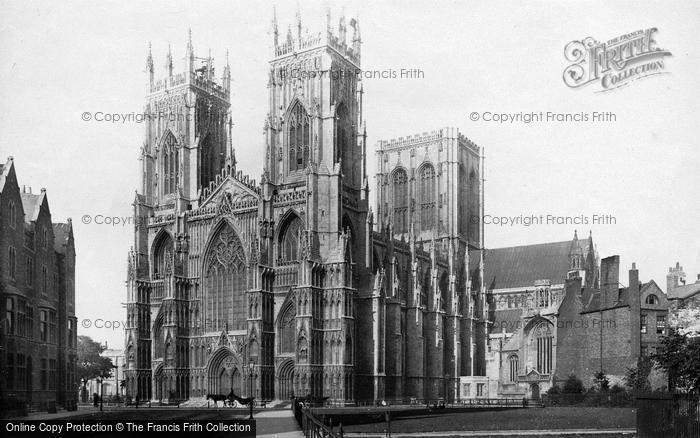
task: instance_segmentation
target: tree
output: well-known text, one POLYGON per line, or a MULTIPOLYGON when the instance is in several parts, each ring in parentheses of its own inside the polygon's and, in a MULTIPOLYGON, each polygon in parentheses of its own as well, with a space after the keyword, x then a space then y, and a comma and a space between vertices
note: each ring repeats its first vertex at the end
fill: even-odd
POLYGON ((583 393, 583 384, 581 380, 577 378, 574 374, 570 374, 564 384, 562 389, 562 393, 583 393))
POLYGON ((654 364, 652 360, 647 357, 641 357, 636 366, 628 369, 625 378, 625 382, 628 387, 634 391, 643 392, 651 391, 651 386, 649 380, 649 376, 654 364))
POLYGON ((665 370, 668 376, 669 390, 677 389, 689 391, 695 391, 700 390, 700 361, 696 358, 700 357, 700 337, 691 337, 681 334, 679 330, 672 329, 667 336, 662 337, 660 345, 655 355, 652 356, 661 368, 665 370))
POLYGON ((105 347, 86 336, 78 336, 77 350, 78 356, 76 371, 76 375, 83 385, 83 393, 86 389, 87 381, 96 378, 106 378, 111 377, 114 366, 110 358, 101 356, 101 353, 104 351, 105 347))
POLYGON ((598 388, 599 391, 607 391, 609 388, 609 380, 607 376, 605 375, 603 371, 600 371, 595 374, 594 379, 595 383, 598 388))

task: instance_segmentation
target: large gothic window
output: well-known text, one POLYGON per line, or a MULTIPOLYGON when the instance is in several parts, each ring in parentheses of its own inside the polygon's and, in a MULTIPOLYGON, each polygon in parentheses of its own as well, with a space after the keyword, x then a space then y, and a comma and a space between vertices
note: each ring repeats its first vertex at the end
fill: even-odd
POLYGON ((156 240, 154 244, 153 257, 153 279, 157 279, 161 278, 165 275, 167 266, 172 260, 172 251, 173 247, 172 240, 166 232, 163 232, 156 240))
POLYGON ((310 117, 301 104, 297 102, 289 115, 288 124, 288 166, 290 172, 305 169, 309 162, 310 136, 310 117))
POLYGON ((352 136, 352 122, 345 106, 341 104, 336 111, 336 156, 342 160, 342 169, 345 180, 350 184, 354 184, 355 180, 355 169, 357 165, 355 155, 355 145, 352 136))
POLYGON ((400 168, 393 173, 393 201, 394 205, 393 216, 395 232, 400 233, 408 232, 408 178, 405 170, 400 168))
POLYGON ((287 307, 287 308, 279 320, 279 343, 280 353, 295 353, 295 334, 296 330, 295 319, 296 313, 293 303, 287 307))
POLYGON ((161 146, 162 150, 161 155, 161 173, 162 177, 161 180, 162 194, 168 194, 176 192, 178 182, 179 162, 177 143, 174 135, 170 132, 168 132, 161 146))
POLYGON ((541 374, 549 374, 552 369, 552 354, 553 336, 549 324, 545 323, 540 323, 534 330, 534 338, 536 342, 536 369, 541 374))
POLYGON ((298 248, 300 235, 304 228, 304 224, 298 216, 294 215, 292 217, 288 218, 280 233, 279 248, 279 260, 285 262, 294 262, 299 260, 299 252, 298 248))
POLYGON ((239 330, 246 328, 246 272, 243 248, 240 240, 231 227, 227 225, 223 225, 212 239, 204 262, 206 314, 206 331, 219 331, 224 329, 239 330))
POLYGON ((217 157, 216 151, 211 140, 211 135, 207 135, 201 143, 200 150, 200 187, 208 187, 209 182, 213 180, 218 170, 217 162, 219 157, 217 157))
POLYGON ((439 286, 439 293, 440 293, 439 297, 438 310, 447 311, 447 307, 449 299, 449 282, 448 278, 447 273, 444 273, 440 279, 439 286))
POLYGON ((419 198, 420 200, 420 212, 421 230, 426 231, 434 229, 435 225, 436 197, 436 185, 435 187, 436 177, 434 167, 428 163, 422 167, 419 174, 420 182, 419 198))

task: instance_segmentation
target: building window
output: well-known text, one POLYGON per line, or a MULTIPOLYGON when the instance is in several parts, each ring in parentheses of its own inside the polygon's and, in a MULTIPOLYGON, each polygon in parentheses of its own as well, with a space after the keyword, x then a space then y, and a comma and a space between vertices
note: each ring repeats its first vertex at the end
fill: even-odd
POLYGON ((640 317, 641 331, 642 334, 646 334, 647 332, 647 315, 642 314, 640 317))
POLYGON ((393 220, 396 233, 406 233, 408 230, 408 180, 406 171, 403 169, 397 169, 393 175, 393 201, 394 205, 393 216, 393 220))
POLYGON ((67 343, 69 348, 71 348, 75 347, 74 340, 74 329, 75 331, 74 323, 72 319, 68 319, 67 324, 67 343))
POLYGON ((47 341, 48 332, 48 328, 47 323, 48 325, 47 316, 47 311, 45 310, 40 310, 40 340, 45 342, 46 341, 47 341))
POLYGON ((538 373, 543 374, 549 374, 552 369, 552 352, 553 338, 551 330, 548 324, 542 323, 535 328, 536 350, 536 368, 538 373))
POLYGON ((26 283, 29 287, 33 286, 34 281, 34 262, 32 258, 27 256, 26 261, 26 283))
POLYGON ((281 239, 279 243, 279 259, 284 262, 294 262, 299 260, 299 243, 304 226, 303 221, 296 215, 289 217, 281 233, 281 239))
POLYGON ((7 334, 14 334, 15 328, 15 315, 14 302, 13 298, 9 297, 6 300, 6 314, 7 334))
POLYGON ((9 274, 9 275, 11 279, 15 279, 16 271, 16 252, 14 246, 9 246, 8 251, 9 274))
POLYGON ((168 131, 162 145, 161 161, 162 177, 161 181, 162 185, 162 192, 164 195, 174 193, 177 188, 179 168, 179 151, 177 147, 177 143, 174 135, 168 131))
POLYGON ((16 206, 13 200, 10 200, 9 203, 9 213, 8 211, 9 216, 8 218, 9 222, 9 226, 14 229, 16 225, 16 206))
POLYGON ((517 381, 518 371, 518 359, 517 355, 511 355, 509 358, 509 381, 511 382, 515 382, 517 381))
POLYGON ((648 356, 648 347, 646 345, 642 345, 644 346, 641 346, 641 356, 646 357, 644 356, 648 356))
POLYGON ((645 303, 651 305, 657 305, 658 303, 658 298, 656 295, 652 294, 651 294, 646 297, 645 303))
POLYGON ((48 233, 46 227, 43 227, 42 230, 43 241, 43 245, 44 249, 47 249, 48 247, 48 233))
POLYGON ((13 389, 15 384, 15 375, 14 358, 14 354, 8 354, 7 357, 7 389, 13 389))
POLYGON ((41 358, 40 380, 41 388, 43 390, 47 390, 48 388, 48 363, 47 359, 43 358, 42 360, 41 358))
POLYGON ((482 383, 478 383, 477 386, 477 394, 475 394, 479 397, 484 395, 483 393, 484 388, 484 384, 482 383))
POLYGON ((51 390, 55 390, 56 388, 57 366, 57 361, 54 359, 50 359, 49 362, 49 374, 48 379, 49 377, 48 389, 51 390))
POLYGON ((666 316, 664 315, 657 315, 656 324, 656 328, 657 334, 663 334, 666 327, 666 316))
POLYGON ((537 307, 544 308, 549 307, 550 303, 550 292, 549 288, 544 287, 536 289, 536 299, 537 307))
POLYGON ((288 121, 288 164, 290 172, 305 169, 309 160, 310 130, 310 118, 301 103, 297 102, 290 113, 288 121))
POLYGON ((49 313, 49 342, 54 343, 58 342, 57 341, 57 314, 55 311, 51 310, 49 313))
POLYGON ((420 201, 420 212, 421 230, 425 231, 432 230, 435 225, 435 207, 436 189, 435 182, 436 180, 435 171, 432 165, 428 163, 421 168, 420 173, 420 187, 419 191, 420 201))
POLYGON ((21 354, 18 354, 17 357, 16 369, 17 369, 15 389, 25 389, 27 381, 26 364, 25 356, 21 354))
POLYGON ((42 294, 46 295, 48 291, 48 272, 46 266, 42 266, 42 291, 41 289, 42 294))

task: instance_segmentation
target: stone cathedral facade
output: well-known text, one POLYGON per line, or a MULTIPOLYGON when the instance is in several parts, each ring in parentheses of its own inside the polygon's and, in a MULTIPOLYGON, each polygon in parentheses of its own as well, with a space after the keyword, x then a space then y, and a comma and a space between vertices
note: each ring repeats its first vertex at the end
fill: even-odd
POLYGON ((480 148, 453 128, 377 143, 376 209, 370 208, 367 136, 362 110, 361 39, 358 20, 341 17, 334 27, 328 14, 327 28, 315 33, 302 30, 301 19, 282 36, 273 19, 273 49, 268 86, 268 109, 260 150, 265 169, 258 183, 237 169, 231 132, 229 60, 217 78, 211 58, 196 58, 190 36, 183 69, 176 69, 168 52, 164 75, 157 74, 150 51, 147 60, 148 84, 147 111, 159 115, 150 119, 140 155, 142 185, 134 200, 134 246, 129 255, 127 282, 127 324, 125 346, 127 395, 141 399, 180 400, 233 392, 269 400, 309 395, 328 397, 337 401, 410 398, 459 398, 460 380, 484 375, 488 311, 483 279, 480 148))

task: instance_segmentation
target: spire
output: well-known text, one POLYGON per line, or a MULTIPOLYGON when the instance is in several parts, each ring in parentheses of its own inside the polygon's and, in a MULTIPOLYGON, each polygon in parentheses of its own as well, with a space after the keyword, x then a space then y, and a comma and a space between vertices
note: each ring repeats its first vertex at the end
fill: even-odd
POLYGON ((344 12, 342 12, 339 21, 338 32, 339 30, 339 41, 342 45, 346 43, 346 30, 345 17, 344 12))
POLYGON ((361 35, 359 21, 359 12, 358 15, 350 21, 350 25, 353 30, 352 43, 352 47, 353 51, 359 58, 361 51, 361 35))
POLYGON ((297 0, 296 22, 297 30, 297 43, 301 45, 302 27, 301 14, 299 4, 297 0))
POLYGON ((148 49, 148 53, 147 57, 146 62, 147 71, 152 74, 153 72, 153 65, 152 48, 151 44, 149 41, 148 49))
POLYGON ((188 40, 186 50, 186 55, 185 59, 188 72, 193 74, 194 70, 194 51, 192 41, 192 31, 189 27, 188 34, 188 40))
POLYGON ((229 60, 229 51, 230 50, 226 49, 225 54, 225 65, 223 74, 222 78, 222 82, 225 89, 230 89, 230 84, 231 76, 229 60))
POLYGON ((168 77, 172 76, 173 70, 173 62, 172 57, 171 46, 172 45, 168 44, 168 51, 166 57, 166 62, 165 66, 168 73, 168 77))
POLYGON ((276 9, 276 5, 273 4, 273 11, 272 24, 273 42, 275 47, 279 46, 278 45, 278 37, 279 35, 277 18, 276 9))

